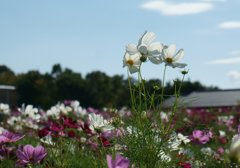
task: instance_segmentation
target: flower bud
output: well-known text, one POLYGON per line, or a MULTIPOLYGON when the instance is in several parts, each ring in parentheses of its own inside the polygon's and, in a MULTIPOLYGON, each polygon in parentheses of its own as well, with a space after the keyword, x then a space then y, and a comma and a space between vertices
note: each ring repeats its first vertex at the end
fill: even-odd
POLYGON ((138 85, 134 84, 133 86, 134 88, 138 88, 138 85))
POLYGON ((188 71, 183 70, 183 71, 180 72, 184 75, 188 74, 188 71))
POLYGON ((146 83, 146 79, 142 79, 142 81, 141 79, 142 83, 146 83))
POLYGON ((141 62, 145 62, 147 60, 147 56, 146 55, 142 55, 140 58, 141 62))
POLYGON ((111 109, 110 111, 111 113, 115 113, 117 111, 115 109, 111 109))
POLYGON ((159 86, 154 86, 152 87, 156 90, 159 90, 160 89, 159 86))

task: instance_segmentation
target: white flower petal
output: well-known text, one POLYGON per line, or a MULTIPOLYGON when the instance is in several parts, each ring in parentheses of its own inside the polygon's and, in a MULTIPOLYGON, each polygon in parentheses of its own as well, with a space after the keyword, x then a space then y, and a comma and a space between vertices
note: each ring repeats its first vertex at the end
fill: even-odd
POLYGON ((129 69, 129 70, 131 74, 137 72, 138 72, 138 68, 134 66, 130 66, 129 69))
POLYGON ((164 46, 165 45, 161 42, 156 42, 154 43, 153 43, 149 46, 148 51, 149 56, 150 55, 154 55, 161 54, 164 46))
POLYGON ((180 63, 174 62, 168 65, 172 66, 170 67, 177 68, 175 67, 179 68, 183 68, 188 65, 184 63, 180 63))
POLYGON ((135 62, 139 60, 140 60, 140 55, 138 54, 133 54, 135 55, 131 55, 130 58, 132 60, 135 62))
POLYGON ((126 51, 131 55, 138 53, 137 46, 134 44, 128 44, 126 47, 126 51))
POLYGON ((174 55, 176 51, 177 47, 175 44, 171 44, 170 46, 164 49, 163 50, 163 55, 165 58, 165 59, 169 57, 169 58, 173 58, 174 55))
POLYGON ((147 46, 144 44, 143 44, 138 47, 138 51, 144 54, 147 54, 148 50, 147 46))
POLYGON ((124 59, 125 63, 126 62, 129 60, 130 56, 127 52, 125 52, 124 59))
POLYGON ((142 44, 146 44, 144 45, 149 46, 152 41, 156 38, 156 34, 155 34, 151 32, 149 33, 148 33, 143 37, 142 44))
POLYGON ((158 56, 148 56, 149 60, 153 63, 155 64, 159 64, 163 62, 161 55, 160 57, 158 56))
POLYGON ((173 58, 173 62, 177 62, 177 61, 181 60, 185 53, 186 52, 182 49, 181 48, 173 58))
POLYGON ((142 40, 143 36, 148 32, 146 31, 145 30, 139 38, 138 45, 139 47, 142 43, 142 40))

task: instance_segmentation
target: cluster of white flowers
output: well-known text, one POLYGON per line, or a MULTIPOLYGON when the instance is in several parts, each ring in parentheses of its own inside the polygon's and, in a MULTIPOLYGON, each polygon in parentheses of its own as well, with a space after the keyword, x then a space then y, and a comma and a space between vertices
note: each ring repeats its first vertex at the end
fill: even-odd
POLYGON ((218 121, 227 122, 229 120, 235 119, 234 118, 234 116, 232 115, 228 115, 230 116, 217 116, 218 120, 218 121))
POLYGON ((123 60, 123 67, 127 66, 129 69, 130 73, 134 73, 137 72, 142 63, 146 61, 147 57, 152 63, 157 64, 165 63, 165 65, 170 66, 174 68, 176 67, 180 68, 184 68, 187 64, 183 63, 178 63, 177 61, 181 60, 185 53, 183 49, 181 49, 175 54, 177 47, 175 44, 171 44, 168 46, 161 42, 155 42, 151 44, 150 43, 156 38, 156 34, 149 32, 148 34, 146 30, 140 37, 138 43, 138 45, 132 44, 127 44, 125 54, 123 60))
POLYGON ((27 105, 25 109, 25 104, 22 104, 22 108, 18 108, 18 110, 21 114, 23 116, 27 118, 33 119, 35 121, 39 122, 41 117, 39 113, 38 114, 38 110, 37 108, 33 108, 33 105, 27 105))
POLYGON ((69 105, 71 106, 66 106, 62 103, 58 103, 57 105, 53 106, 48 110, 47 109, 46 115, 47 117, 51 117, 50 116, 55 118, 58 119, 60 118, 60 114, 68 115, 70 111, 71 112, 74 111, 79 118, 79 116, 83 117, 87 115, 87 110, 83 108, 80 106, 80 102, 76 100, 74 101, 69 105))
POLYGON ((207 147, 205 148, 201 148, 200 150, 202 154, 206 155, 211 156, 217 153, 210 148, 211 147, 207 147))
POLYGON ((86 109, 85 109, 80 106, 80 102, 76 100, 72 103, 71 102, 71 106, 76 113, 77 116, 79 117, 83 117, 87 115, 88 114, 86 109))

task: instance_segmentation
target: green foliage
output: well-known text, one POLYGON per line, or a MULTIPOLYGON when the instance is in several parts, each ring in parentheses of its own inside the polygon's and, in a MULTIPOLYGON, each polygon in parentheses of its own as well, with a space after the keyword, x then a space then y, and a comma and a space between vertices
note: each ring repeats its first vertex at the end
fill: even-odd
MULTIPOLYGON (((43 74, 37 71, 30 71, 25 74, 19 74, 15 75, 13 71, 4 65, 0 66, 0 84, 13 85, 17 87, 18 95, 18 107, 23 103, 30 104, 37 106, 41 105, 42 108, 46 109, 60 101, 67 99, 70 100, 78 100, 81 102, 81 106, 86 107, 102 108, 106 107, 110 108, 115 107, 119 108, 126 105, 129 106, 129 102, 130 96, 128 79, 124 79, 123 75, 115 75, 111 77, 99 71, 95 71, 87 74, 84 79, 80 73, 73 72, 71 69, 66 68, 63 71, 60 64, 55 64, 52 68, 51 74, 47 73, 43 74)), ((188 94, 195 90, 215 90, 219 88, 215 87, 208 87, 204 86, 198 81, 193 83, 189 80, 183 82, 181 88, 181 94, 188 94)), ((156 93, 153 86, 158 86, 161 88, 162 81, 158 79, 150 79, 145 82, 145 87, 150 95, 154 93, 157 95, 161 95, 161 90, 157 90, 156 93)), ((170 82, 166 82, 164 89, 164 94, 163 98, 165 99, 169 96, 174 94, 175 85, 170 82)), ((130 78, 131 84, 138 84, 137 79, 130 78)), ((156 105, 160 101, 160 97, 152 103, 156 105)), ((178 87, 181 82, 178 78, 175 83, 178 87)))

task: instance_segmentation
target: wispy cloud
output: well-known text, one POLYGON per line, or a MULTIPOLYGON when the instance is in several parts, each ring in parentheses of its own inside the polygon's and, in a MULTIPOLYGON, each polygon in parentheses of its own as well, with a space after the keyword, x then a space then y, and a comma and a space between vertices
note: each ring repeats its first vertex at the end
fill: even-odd
POLYGON ((213 5, 209 3, 174 3, 163 1, 151 1, 146 3, 145 3, 140 7, 142 8, 150 10, 155 10, 159 11, 164 15, 183 15, 194 14, 204 12, 209 10, 213 8, 213 5))
POLYGON ((232 55, 236 55, 240 54, 240 50, 236 51, 232 51, 228 53, 232 55))
POLYGON ((230 21, 228 22, 224 22, 218 25, 218 28, 229 29, 236 28, 240 28, 240 21, 230 21))
POLYGON ((230 80, 235 82, 238 83, 240 82, 240 73, 236 71, 232 70, 234 71, 230 71, 227 75, 227 76, 230 80))
POLYGON ((207 64, 229 64, 240 63, 240 57, 236 57, 238 58, 231 58, 225 59, 221 59, 213 61, 207 62, 207 64))

